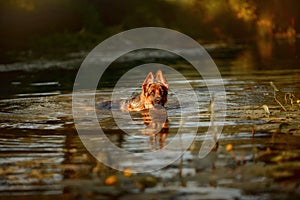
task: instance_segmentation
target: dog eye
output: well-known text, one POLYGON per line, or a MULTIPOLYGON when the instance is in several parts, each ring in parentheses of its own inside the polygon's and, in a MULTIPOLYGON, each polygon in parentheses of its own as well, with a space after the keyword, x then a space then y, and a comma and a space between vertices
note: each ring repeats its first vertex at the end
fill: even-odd
POLYGON ((160 93, 162 95, 167 95, 167 92, 163 90, 161 90, 160 93))
POLYGON ((153 91, 150 93, 153 97, 155 94, 155 92, 153 91))

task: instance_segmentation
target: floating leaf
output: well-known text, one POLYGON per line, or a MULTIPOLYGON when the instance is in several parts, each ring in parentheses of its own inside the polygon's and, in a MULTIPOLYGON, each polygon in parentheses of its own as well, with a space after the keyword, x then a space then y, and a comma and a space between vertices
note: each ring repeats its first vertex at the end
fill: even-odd
POLYGON ((123 175, 128 177, 132 176, 132 171, 130 169, 126 169, 123 171, 123 175))
POLYGON ((108 185, 114 185, 117 181, 117 177, 113 175, 110 176, 105 179, 105 184, 108 185))
POLYGON ((269 109, 267 105, 264 105, 262 106, 264 110, 268 116, 269 118, 270 113, 269 109))
POLYGON ((226 147, 226 151, 232 151, 233 149, 233 145, 231 144, 227 144, 226 147))

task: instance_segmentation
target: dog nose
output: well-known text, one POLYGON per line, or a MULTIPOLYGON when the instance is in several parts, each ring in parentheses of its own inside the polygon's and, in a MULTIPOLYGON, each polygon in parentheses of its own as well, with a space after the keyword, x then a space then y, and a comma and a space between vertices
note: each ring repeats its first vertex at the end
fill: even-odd
POLYGON ((156 97, 154 100, 154 101, 155 104, 159 104, 161 102, 161 98, 160 97, 156 97))

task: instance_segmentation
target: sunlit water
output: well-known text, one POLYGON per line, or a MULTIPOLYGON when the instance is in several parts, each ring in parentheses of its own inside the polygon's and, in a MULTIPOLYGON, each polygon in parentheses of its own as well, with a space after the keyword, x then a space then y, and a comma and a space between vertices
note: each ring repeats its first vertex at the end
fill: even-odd
MULTIPOLYGON (((173 80, 171 76, 167 77, 170 87, 168 102, 166 108, 168 119, 168 133, 163 142, 156 136, 155 141, 150 134, 145 134, 146 126, 140 113, 131 114, 132 119, 130 123, 120 115, 117 121, 122 125, 123 131, 115 122, 110 109, 97 109, 96 113, 99 123, 107 136, 113 144, 129 152, 149 152, 163 149, 174 138, 182 124, 189 130, 198 129, 195 137, 187 131, 179 137, 183 141, 193 137, 194 141, 182 157, 161 170, 155 171, 148 174, 160 179, 155 187, 146 190, 149 194, 160 193, 177 190, 177 199, 196 199, 198 195, 208 194, 207 198, 216 199, 250 198, 239 184, 244 181, 258 185, 264 185, 271 182, 270 176, 247 173, 232 170, 241 166, 241 170, 248 171, 247 164, 260 167, 261 163, 269 163, 268 159, 255 160, 257 155, 263 154, 268 147, 276 149, 285 149, 287 144, 290 150, 297 154, 300 149, 300 142, 295 141, 285 144, 278 142, 277 146, 271 145, 272 134, 285 119, 280 120, 281 115, 275 116, 281 109, 274 99, 273 89, 270 85, 270 81, 274 82, 279 89, 278 95, 279 101, 284 102, 284 93, 291 92, 300 100, 300 69, 295 60, 291 67, 262 70, 254 70, 255 66, 259 65, 247 51, 241 51, 230 59, 215 59, 221 72, 226 91, 227 111, 220 114, 227 119, 219 125, 224 125, 222 134, 218 136, 219 146, 204 159, 199 159, 198 154, 208 128, 211 124, 209 108, 211 98, 203 80, 189 70, 190 66, 184 63, 173 63, 186 77, 194 90, 186 90, 180 80, 173 80), (192 109, 189 103, 189 97, 193 91, 197 94, 197 107, 192 109), (267 114, 261 106, 268 105, 273 119, 266 123, 267 114), (235 157, 230 152, 226 151, 226 144, 233 144, 235 157), (185 102, 178 102, 177 92, 186 97, 185 102), (186 117, 191 121, 183 121, 182 115, 186 117), (128 135, 125 130, 130 130, 128 135)), ((71 68, 59 68, 50 70, 55 75, 47 77, 42 71, 31 71, 24 74, 28 77, 31 72, 34 77, 30 80, 22 79, 20 71, 4 73, 11 73, 12 78, 4 80, 10 90, 5 92, 3 87, 3 95, 0 104, 0 176, 0 196, 17 195, 48 195, 63 195, 71 193, 69 188, 83 181, 90 180, 92 185, 94 180, 103 180, 108 174, 118 174, 99 164, 85 148, 79 138, 73 123, 72 110, 72 97, 70 93, 70 87, 76 70, 71 68)), ((97 89, 96 98, 98 103, 110 100, 113 89, 108 81, 106 86, 97 89)), ((136 159, 134 165, 149 166, 165 161, 163 157, 159 160, 150 157, 151 161, 146 163, 136 159)), ((293 126, 299 122, 299 113, 284 114, 292 118, 289 123, 293 126)), ((82 112, 94 109, 86 105, 83 100, 82 105, 82 112)), ((257 199, 266 195, 272 195, 264 191, 262 196, 258 193, 251 196, 257 199)), ((140 90, 135 86, 127 89, 133 93, 140 90)), ((88 116, 82 122, 88 126, 89 120, 88 116)), ((130 168, 130 163, 123 162, 125 168, 130 168)), ((295 156, 295 163, 299 164, 300 157, 295 156)), ((182 151, 179 147, 176 151, 182 151)))

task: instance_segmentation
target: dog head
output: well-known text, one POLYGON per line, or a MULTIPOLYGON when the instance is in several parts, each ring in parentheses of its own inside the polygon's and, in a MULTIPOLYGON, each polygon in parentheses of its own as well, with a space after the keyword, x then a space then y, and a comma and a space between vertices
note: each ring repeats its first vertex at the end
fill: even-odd
POLYGON ((166 79, 163 75, 161 70, 156 71, 156 83, 155 81, 152 72, 149 72, 142 86, 142 93, 141 97, 144 98, 145 108, 147 109, 151 108, 156 105, 160 105, 163 106, 167 103, 168 85, 166 79))

